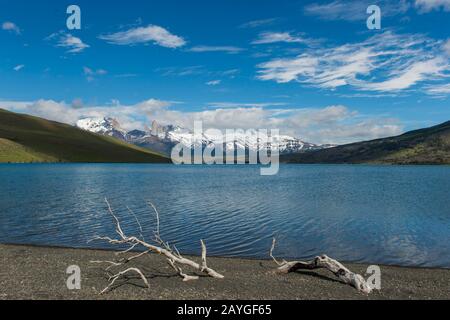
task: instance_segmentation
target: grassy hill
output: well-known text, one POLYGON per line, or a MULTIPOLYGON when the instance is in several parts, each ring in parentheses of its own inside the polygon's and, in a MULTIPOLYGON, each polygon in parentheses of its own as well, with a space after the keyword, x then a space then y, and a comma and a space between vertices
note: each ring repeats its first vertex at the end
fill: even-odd
POLYGON ((0 109, 0 162, 111 162, 118 163, 122 162, 139 163, 166 163, 171 161, 166 157, 142 148, 128 144, 116 139, 99 135, 84 131, 72 126, 27 115, 19 114, 0 109))
POLYGON ((350 163, 407 164, 450 164, 450 121, 439 125, 428 128, 412 131, 399 136, 356 143, 340 146, 335 148, 322 150, 309 153, 288 155, 281 158, 281 162, 298 163, 350 163))

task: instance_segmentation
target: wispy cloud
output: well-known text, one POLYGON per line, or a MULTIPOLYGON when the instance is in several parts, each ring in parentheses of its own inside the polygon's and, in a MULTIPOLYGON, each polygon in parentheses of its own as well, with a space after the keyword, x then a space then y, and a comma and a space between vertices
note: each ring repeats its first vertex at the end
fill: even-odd
POLYGON ((20 29, 15 23, 8 21, 2 23, 2 30, 9 31, 17 34, 17 35, 21 34, 21 30, 20 29))
POLYGON ((110 34, 104 35, 100 35, 99 38, 106 41, 111 44, 120 45, 131 45, 152 43, 163 47, 170 48, 178 48, 183 46, 187 43, 182 37, 175 35, 171 33, 166 29, 162 27, 155 25, 149 25, 146 27, 140 27, 132 28, 128 30, 110 34))
POLYGON ((177 66, 159 68, 155 69, 155 72, 159 73, 164 76, 204 76, 209 78, 208 80, 212 78, 229 78, 231 79, 236 77, 240 73, 240 69, 216 70, 209 70, 206 66, 200 65, 196 65, 192 66, 183 66, 185 67, 177 66))
POLYGON ((263 108, 279 106, 283 106, 287 105, 286 103, 272 102, 257 103, 253 103, 245 102, 247 103, 233 102, 210 102, 212 103, 208 103, 208 107, 211 108, 218 108, 216 109, 225 108, 263 108))
POLYGON ((200 65, 195 65, 197 66, 176 67, 170 67, 158 68, 154 71, 160 73, 164 76, 189 76, 196 75, 209 74, 209 72, 205 67, 200 65))
POLYGON ((316 87, 330 89, 335 89, 342 86, 351 86, 360 90, 387 92, 394 92, 410 88, 420 82, 439 79, 447 75, 450 71, 449 59, 443 53, 441 42, 421 35, 400 35, 387 31, 359 43, 347 44, 329 48, 309 50, 297 57, 274 59, 258 65, 258 79, 263 80, 271 80, 281 83, 295 81, 316 87))
POLYGON ((242 48, 233 46, 212 46, 203 45, 199 46, 195 46, 191 48, 188 49, 188 51, 193 52, 224 52, 230 54, 236 54, 244 50, 246 50, 242 48))
POLYGON ((96 76, 102 76, 107 74, 107 71, 103 69, 99 69, 95 70, 85 66, 84 68, 83 66, 83 72, 86 77, 87 82, 91 82, 95 80, 96 78, 96 76))
POLYGON ((445 83, 447 84, 443 84, 431 86, 427 87, 426 92, 430 95, 441 97, 445 96, 450 95, 450 83, 445 83))
POLYGON ((443 48, 444 52, 450 57, 450 39, 449 39, 444 43, 443 48))
POLYGON ((411 87, 419 82, 432 78, 439 77, 445 71, 449 69, 448 62, 441 58, 435 58, 423 61, 416 61, 404 69, 398 69, 396 75, 384 81, 371 83, 367 82, 360 83, 362 89, 374 91, 397 91, 410 88, 411 87))
POLYGON ((55 41, 56 41, 56 45, 57 47, 61 47, 67 49, 67 53, 77 54, 82 52, 86 49, 90 47, 90 46, 84 43, 81 39, 63 31, 59 31, 61 32, 54 33, 46 38, 46 40, 55 41))
POLYGON ((266 32, 259 34, 258 38, 251 43, 254 44, 268 44, 280 42, 291 43, 308 43, 308 39, 305 38, 299 35, 291 35, 291 33, 287 32, 266 32))
POLYGON ((382 13, 384 17, 393 16, 404 13, 409 9, 410 5, 407 0, 394 1, 384 0, 364 0, 360 1, 346 0, 336 0, 328 3, 314 3, 307 5, 304 9, 305 14, 318 17, 324 20, 334 20, 355 21, 364 20, 368 18, 366 11, 369 5, 376 4, 382 8, 382 13))
POLYGON ((239 26, 239 28, 255 28, 268 26, 273 24, 279 19, 275 18, 270 18, 266 19, 262 19, 249 21, 239 26))
POLYGON ((217 74, 221 74, 219 75, 232 78, 235 78, 240 72, 240 70, 238 69, 228 69, 230 70, 221 71, 217 74))
POLYGON ((19 71, 21 70, 26 66, 24 64, 21 64, 16 66, 12 69, 15 71, 19 71))
POLYGON ((439 10, 450 11, 450 0, 415 0, 415 7, 418 9, 419 13, 427 13, 434 10, 439 10))
POLYGON ((103 75, 107 74, 107 71, 103 69, 94 70, 88 67, 83 67, 83 71, 85 75, 103 75))
POLYGON ((220 84, 221 84, 221 80, 213 80, 206 82, 206 85, 211 86, 216 86, 220 84))

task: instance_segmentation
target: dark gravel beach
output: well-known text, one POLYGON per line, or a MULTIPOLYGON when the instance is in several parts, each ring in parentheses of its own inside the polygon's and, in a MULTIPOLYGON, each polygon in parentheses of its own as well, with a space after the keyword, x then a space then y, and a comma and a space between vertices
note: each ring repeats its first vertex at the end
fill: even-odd
MULTIPOLYGON (((11 245, 0 245, 0 299, 195 299, 358 299, 450 299, 450 269, 430 269, 381 266, 382 276, 382 290, 368 295, 360 294, 353 288, 338 281, 332 274, 325 270, 299 272, 287 275, 275 275, 268 272, 274 268, 274 262, 267 260, 252 260, 221 258, 208 258, 208 265, 225 275, 225 279, 221 280, 202 277, 197 281, 185 283, 175 274, 164 258, 156 255, 141 258, 137 266, 145 273, 150 285, 150 289, 146 288, 140 279, 133 274, 127 279, 117 280, 118 287, 103 296, 98 294, 108 283, 103 267, 89 262, 93 260, 115 260, 115 253, 107 251, 38 247, 11 245), (68 290, 66 284, 67 275, 66 270, 69 265, 77 265, 81 268, 82 284, 81 290, 68 290)), ((364 274, 367 265, 345 264, 350 270, 364 274)), ((184 271, 189 272, 187 267, 184 271)))

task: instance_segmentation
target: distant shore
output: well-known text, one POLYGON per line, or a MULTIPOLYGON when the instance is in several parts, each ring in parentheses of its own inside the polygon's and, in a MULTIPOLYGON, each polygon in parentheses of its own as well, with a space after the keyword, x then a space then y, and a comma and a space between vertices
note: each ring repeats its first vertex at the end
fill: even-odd
MULTIPOLYGON (((269 272, 275 267, 273 262, 268 260, 250 260, 230 258, 208 258, 208 265, 225 275, 225 279, 219 280, 203 277, 197 281, 184 283, 167 264, 164 258, 157 255, 151 255, 140 260, 137 265, 145 274, 150 284, 150 289, 144 287, 141 280, 132 275, 130 279, 118 281, 119 286, 105 295, 98 294, 108 283, 104 267, 89 262, 93 260, 115 260, 114 252, 99 250, 55 248, 0 244, 0 300, 5 299, 178 299, 248 299, 252 300, 269 299, 450 299, 450 269, 411 268, 386 266, 381 266, 382 276, 382 290, 367 296, 359 293, 350 286, 340 283, 332 274, 325 270, 300 272, 287 275, 274 275, 269 272), (67 277, 66 270, 69 265, 78 265, 81 270, 81 290, 68 290, 66 284, 67 277)), ((368 265, 356 264, 345 264, 350 270, 363 274, 368 265)), ((191 272, 185 267, 185 272, 191 272)))

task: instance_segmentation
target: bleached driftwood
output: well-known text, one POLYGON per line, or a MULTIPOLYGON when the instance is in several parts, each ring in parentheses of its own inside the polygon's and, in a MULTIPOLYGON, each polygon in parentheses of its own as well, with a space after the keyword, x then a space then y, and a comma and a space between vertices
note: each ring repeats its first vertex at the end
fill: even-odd
POLYGON ((285 274, 297 271, 298 270, 311 270, 323 268, 330 271, 343 282, 352 286, 361 292, 367 294, 371 293, 372 288, 361 275, 352 272, 339 262, 325 255, 318 256, 313 260, 304 262, 304 261, 289 261, 284 260, 280 262, 273 255, 274 247, 275 249, 276 240, 274 237, 269 255, 278 266, 275 272, 285 274))
MULTIPOLYGON (((220 279, 225 277, 207 266, 206 257, 206 246, 203 240, 200 240, 202 251, 201 264, 182 256, 175 246, 171 246, 168 242, 163 241, 160 236, 159 230, 159 213, 155 206, 149 202, 149 206, 153 209, 156 215, 157 225, 154 234, 154 244, 146 242, 142 234, 142 227, 136 216, 129 210, 132 213, 138 224, 140 229, 140 238, 126 235, 123 230, 120 222, 109 203, 105 198, 109 213, 112 217, 116 226, 115 230, 119 238, 116 239, 108 237, 97 237, 92 240, 103 240, 115 245, 128 245, 129 247, 125 250, 118 252, 117 255, 128 253, 133 250, 139 248, 145 250, 130 257, 120 259, 117 261, 90 261, 94 263, 109 264, 105 271, 122 266, 149 253, 156 253, 165 256, 169 264, 184 281, 196 280, 200 278, 195 275, 189 275, 185 274, 179 265, 184 265, 192 268, 196 271, 203 273, 211 277, 220 279)), ((128 273, 132 272, 137 273, 148 287, 149 283, 143 273, 137 268, 129 268, 125 270, 114 274, 110 274, 109 281, 109 285, 100 292, 102 294, 110 290, 116 281, 118 279, 128 273)))

